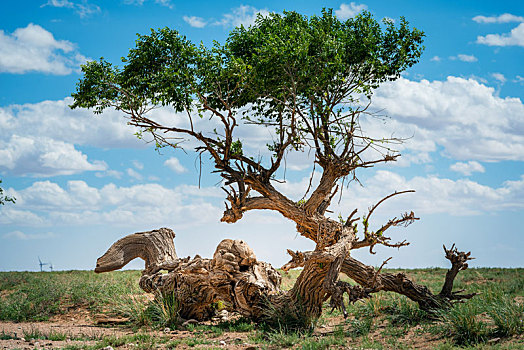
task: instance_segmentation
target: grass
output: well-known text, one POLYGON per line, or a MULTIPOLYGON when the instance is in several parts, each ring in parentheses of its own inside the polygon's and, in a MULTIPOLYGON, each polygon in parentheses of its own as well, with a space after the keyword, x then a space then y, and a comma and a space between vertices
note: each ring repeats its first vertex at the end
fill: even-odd
MULTIPOLYGON (((108 346, 115 348, 126 346, 138 349, 161 348, 165 349, 188 348, 225 348, 219 342, 225 339, 228 345, 245 343, 268 349, 292 348, 297 349, 342 349, 350 347, 368 349, 407 349, 415 347, 412 343, 415 339, 428 348, 441 349, 524 349, 524 269, 468 269, 459 275, 455 288, 480 293, 478 297, 436 314, 429 314, 419 309, 417 305, 403 296, 382 292, 375 294, 373 298, 348 305, 349 318, 344 320, 338 311, 329 314, 328 307, 311 331, 304 332, 289 324, 287 314, 279 315, 277 322, 268 327, 261 327, 244 318, 209 325, 197 324, 187 326, 183 336, 151 334, 151 330, 180 329, 177 300, 170 295, 152 300, 138 287, 139 271, 123 271, 100 274, 84 271, 52 272, 0 272, 0 320, 22 322, 46 321, 57 315, 66 314, 72 310, 85 309, 91 314, 104 313, 110 316, 121 316, 130 319, 126 326, 134 329, 135 333, 128 336, 83 337, 57 332, 43 333, 36 328, 26 328, 18 337, 56 341, 71 339, 90 343, 66 345, 65 349, 99 349, 108 346)), ((446 273, 445 269, 422 269, 418 270, 403 270, 409 277, 428 286, 432 291, 438 291, 446 273)), ((290 289, 300 271, 292 271, 283 275, 283 289, 290 289)), ((0 341, 16 340, 16 335, 10 334, 0 328, 0 341)), ((289 314, 296 314, 298 310, 289 310, 289 314)), ((400 270, 387 270, 395 274, 400 270)))
POLYGON ((66 271, 62 272, 0 272, 0 290, 3 294, 0 298, 0 320, 23 321, 45 321, 55 315, 66 313, 70 310, 81 307, 87 309, 93 313, 97 313, 106 310, 118 310, 118 301, 126 298, 130 295, 143 294, 137 283, 140 275, 139 271, 122 271, 106 274, 95 274, 89 271, 66 271))

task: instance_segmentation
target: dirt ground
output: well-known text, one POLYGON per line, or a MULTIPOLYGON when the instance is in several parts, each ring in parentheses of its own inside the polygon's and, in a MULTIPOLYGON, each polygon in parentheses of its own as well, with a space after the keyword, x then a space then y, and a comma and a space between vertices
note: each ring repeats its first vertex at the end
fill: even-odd
MULTIPOLYGON (((12 339, 0 339, 0 349, 58 349, 76 346, 89 345, 94 345, 101 340, 108 337, 117 338, 138 334, 132 328, 120 326, 112 322, 99 324, 100 318, 92 318, 86 310, 78 310, 65 315, 61 315, 45 322, 35 322, 21 323, 0 321, 0 335, 4 334, 4 338, 14 338, 12 339), (56 338, 56 335, 66 335, 66 340, 34 339, 43 334, 45 338, 56 338)), ((207 344, 204 348, 215 347, 233 349, 258 349, 257 345, 249 344, 248 333, 224 332, 221 336, 209 339, 211 344, 207 344)), ((154 336, 166 338, 173 340, 189 338, 196 336, 193 332, 167 329, 163 331, 141 331, 154 336)), ((134 349, 137 344, 129 343, 118 347, 118 349, 134 349)), ((181 343, 176 345, 177 349, 198 347, 181 343)), ((163 348, 165 345, 155 343, 155 347, 163 348)))
MULTIPOLYGON (((118 324, 118 319, 113 323, 98 323, 104 319, 97 317, 91 317, 86 310, 78 309, 64 315, 57 316, 46 322, 19 323, 11 322, 0 322, 0 349, 56 349, 80 347, 86 345, 98 345, 102 349, 111 349, 100 346, 100 341, 109 338, 115 339, 135 335, 139 332, 132 329, 118 324), (59 340, 54 338, 66 338, 59 340)), ((224 332, 218 336, 212 333, 196 334, 196 332, 165 329, 164 331, 152 330, 143 330, 139 331, 148 334, 164 341, 153 344, 153 348, 174 348, 179 349, 202 348, 217 348, 240 350, 252 350, 264 347, 251 338, 255 332, 224 332), (188 343, 187 339, 204 339, 206 343, 188 343)), ((436 349, 446 341, 442 337, 434 336, 423 331, 422 327, 418 326, 406 329, 404 333, 397 336, 395 343, 388 342, 386 324, 375 323, 374 329, 367 337, 369 343, 382 344, 382 348, 387 349, 409 348, 414 349, 436 349)), ((345 323, 342 317, 328 317, 322 326, 317 327, 313 334, 314 338, 320 339, 331 336, 340 325, 345 323)), ((355 338, 347 337, 345 346, 336 346, 332 348, 355 349, 363 349, 362 338, 355 338)), ((143 349, 148 347, 137 343, 129 342, 114 349, 143 349)), ((522 335, 512 340, 522 344, 522 335)), ((491 341, 489 345, 496 345, 499 341, 491 341)), ((281 347, 268 346, 275 349, 281 347)))

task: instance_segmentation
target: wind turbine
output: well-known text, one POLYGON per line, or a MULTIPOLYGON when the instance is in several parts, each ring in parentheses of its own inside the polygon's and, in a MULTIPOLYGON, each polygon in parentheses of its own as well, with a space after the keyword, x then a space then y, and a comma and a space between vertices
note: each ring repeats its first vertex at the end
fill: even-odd
POLYGON ((39 256, 38 255, 38 259, 40 268, 40 272, 43 272, 43 266, 50 265, 51 265, 51 271, 52 269, 52 265, 50 263, 46 263, 42 262, 39 256))

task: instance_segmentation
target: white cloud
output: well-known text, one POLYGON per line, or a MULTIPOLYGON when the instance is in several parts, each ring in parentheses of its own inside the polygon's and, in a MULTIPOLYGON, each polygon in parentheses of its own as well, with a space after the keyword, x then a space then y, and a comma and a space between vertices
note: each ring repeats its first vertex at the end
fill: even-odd
POLYGON ((74 9, 77 14, 82 18, 84 18, 101 11, 100 7, 94 4, 89 3, 87 0, 83 0, 80 2, 73 2, 66 0, 50 0, 41 6, 42 7, 48 6, 62 8, 67 8, 74 9))
POLYGON ((13 134, 23 135, 29 138, 47 137, 57 141, 61 141, 78 145, 88 145, 103 148, 128 147, 133 148, 144 147, 144 143, 133 135, 136 129, 127 125, 123 119, 122 114, 113 110, 107 110, 101 115, 95 116, 92 111, 84 109, 71 110, 68 106, 74 102, 71 97, 63 100, 53 101, 45 101, 33 104, 15 105, 0 107, 0 139, 7 143, 13 134))
POLYGON ((512 29, 510 33, 498 34, 489 34, 485 36, 477 36, 477 43, 492 46, 524 46, 524 23, 520 23, 517 27, 512 29))
POLYGON ((520 76, 521 75, 516 75, 515 80, 514 78, 513 82, 523 84, 524 82, 524 77, 520 76))
POLYGON ((438 56, 434 56, 429 60, 431 61, 440 62, 442 59, 438 56))
POLYGON ((209 201, 209 197, 224 197, 219 188, 204 188, 199 190, 194 186, 183 185, 173 188, 169 188, 156 184, 146 184, 127 187, 119 187, 113 184, 109 184, 99 189, 89 186, 85 181, 69 181, 65 188, 51 181, 39 181, 24 189, 11 192, 17 197, 17 206, 2 208, 0 215, 0 223, 24 226, 51 226, 104 224, 129 227, 159 227, 163 226, 180 227, 186 227, 213 222, 219 222, 223 208, 212 205, 209 201))
POLYGON ((506 78, 505 77, 502 73, 492 73, 491 76, 498 81, 502 83, 505 83, 506 82, 506 78))
POLYGON ((215 22, 214 25, 221 25, 227 27, 238 27, 242 25, 246 27, 250 26, 254 24, 258 15, 265 16, 269 16, 269 11, 265 9, 256 9, 255 7, 247 5, 240 5, 239 7, 232 9, 232 13, 224 14, 221 20, 215 22))
MULTIPOLYGON (((524 174, 517 181, 507 181, 497 188, 489 187, 467 179, 453 180, 430 175, 426 177, 418 176, 408 179, 394 172, 382 170, 377 170, 373 176, 363 181, 363 187, 356 183, 344 189, 343 195, 339 204, 337 195, 330 208, 336 217, 339 213, 347 216, 354 208, 358 208, 359 215, 365 214, 369 207, 388 195, 397 191, 413 189, 416 193, 409 193, 398 196, 385 202, 377 212, 378 216, 388 217, 397 216, 404 211, 414 211, 418 214, 428 214, 445 213, 457 216, 465 216, 507 210, 516 210, 524 208, 524 174)), ((304 194, 309 182, 309 177, 304 177, 301 181, 275 184, 276 188, 293 200, 299 200, 304 194)), ((478 171, 482 172, 484 168, 476 162, 470 162, 461 167, 456 166, 462 170, 478 171)), ((312 182, 314 187, 318 183, 320 173, 316 172, 312 182)))
POLYGON ((475 62, 479 60, 473 55, 459 54, 456 56, 450 56, 450 59, 453 60, 459 60, 465 62, 475 62))
POLYGON ((345 20, 355 16, 357 14, 361 11, 368 9, 367 5, 363 4, 357 4, 354 2, 349 3, 351 4, 344 4, 346 3, 341 4, 339 9, 335 10, 335 15, 341 20, 345 20))
POLYGON ((55 233, 50 232, 44 233, 39 233, 27 234, 21 231, 17 230, 16 231, 12 231, 7 233, 3 235, 3 238, 9 239, 11 238, 13 239, 24 240, 47 239, 56 237, 55 233))
POLYGON ((183 20, 187 23, 192 27, 199 28, 203 28, 207 25, 207 21, 202 18, 203 17, 191 16, 183 16, 183 20))
POLYGON ((133 169, 132 168, 128 168, 126 171, 127 174, 131 177, 139 181, 143 179, 143 176, 139 173, 133 169))
POLYGON ((484 173, 485 169, 481 164, 476 161, 470 161, 468 162, 458 162, 450 166, 450 170, 461 173, 462 174, 466 176, 470 176, 471 174, 475 172, 479 172, 484 173))
POLYGON ((74 3, 71 2, 67 0, 50 0, 45 4, 41 5, 41 7, 49 6, 53 7, 57 7, 74 8, 74 3))
POLYGON ((520 16, 513 15, 513 14, 506 13, 498 16, 483 16, 481 15, 473 17, 472 20, 478 23, 499 23, 520 22, 524 22, 524 17, 520 16))
MULTIPOLYGON (((154 4, 155 3, 159 5, 167 7, 171 9, 174 8, 173 3, 172 5, 171 0, 154 0, 154 4)), ((124 4, 131 5, 141 6, 147 1, 145 0, 123 0, 124 4)))
POLYGON ((13 135, 7 142, 0 140, 0 169, 7 170, 14 175, 46 176, 67 175, 75 174, 85 171, 102 171, 108 169, 105 163, 98 161, 91 163, 87 160, 87 156, 75 149, 74 145, 44 137, 32 138, 17 135, 13 135))
POLYGON ((160 5, 163 6, 170 8, 173 8, 173 4, 172 6, 171 0, 155 0, 155 3, 160 5))
POLYGON ((378 90, 373 98, 373 106, 393 118, 385 124, 375 117, 363 120, 365 130, 369 130, 374 136, 381 137, 393 134, 400 137, 412 137, 408 142, 399 146, 401 150, 409 150, 413 152, 434 152, 438 146, 444 148, 444 154, 454 159, 461 160, 495 161, 508 160, 524 160, 524 105, 520 99, 508 97, 504 98, 498 97, 494 88, 482 84, 472 79, 467 79, 449 76, 445 81, 432 81, 422 80, 418 82, 402 78, 394 82, 385 84, 378 90))
POLYGON ((0 30, 0 72, 4 72, 20 74, 31 72, 39 72, 58 75, 66 75, 78 69, 80 65, 88 59, 76 51, 74 44, 65 40, 56 40, 51 33, 40 26, 31 23, 26 28, 18 28, 11 34, 4 33, 4 31, 0 30))
POLYGON ((135 168, 139 170, 143 170, 144 169, 144 165, 140 162, 136 160, 133 160, 132 163, 135 168))
POLYGON ((121 180, 123 173, 115 170, 108 170, 104 172, 99 172, 95 173, 95 176, 100 178, 107 177, 113 177, 121 180))
POLYGON ((489 187, 467 179, 453 180, 431 176, 408 179, 390 171, 378 170, 373 177, 364 182, 364 187, 356 185, 349 188, 345 193, 340 204, 335 203, 332 209, 336 213, 341 212, 347 215, 353 208, 358 207, 361 215, 367 212, 367 208, 382 198, 396 191, 412 189, 417 192, 400 195, 385 202, 377 211, 378 216, 382 215, 386 217, 398 215, 404 211, 414 211, 418 215, 444 213, 457 216, 477 215, 507 210, 520 210, 524 208, 524 175, 516 181, 507 181, 501 186, 497 188, 489 187))
POLYGON ((180 162, 177 158, 173 157, 170 158, 164 162, 164 165, 168 167, 175 172, 179 174, 184 173, 188 171, 180 162))

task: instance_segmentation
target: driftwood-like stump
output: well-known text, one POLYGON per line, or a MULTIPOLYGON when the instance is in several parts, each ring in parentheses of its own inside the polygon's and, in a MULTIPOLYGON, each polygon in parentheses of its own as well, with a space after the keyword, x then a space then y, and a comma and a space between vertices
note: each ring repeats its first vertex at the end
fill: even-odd
POLYGON ((321 316, 323 302, 331 298, 331 307, 340 309, 346 315, 343 295, 347 294, 350 302, 369 297, 373 293, 383 290, 400 293, 419 303, 422 308, 435 308, 450 304, 454 300, 470 298, 475 294, 462 295, 451 291, 456 274, 467 267, 466 261, 471 259, 468 254, 459 252, 453 247, 445 253, 452 263, 452 269, 448 272, 441 294, 433 295, 429 289, 410 280, 403 274, 385 274, 348 256, 354 240, 353 228, 345 228, 334 244, 305 253, 289 251, 293 259, 284 266, 283 270, 298 267, 304 267, 293 288, 285 293, 280 289, 281 274, 268 263, 258 261, 252 249, 242 240, 225 239, 218 245, 212 259, 203 258, 198 255, 193 258, 178 258, 174 244, 175 233, 166 227, 156 230, 131 234, 114 243, 104 255, 97 260, 95 272, 104 272, 120 269, 133 259, 139 257, 145 260, 145 267, 139 282, 140 287, 147 292, 163 295, 172 294, 179 301, 181 318, 203 320, 211 318, 214 314, 213 303, 221 302, 231 311, 235 311, 255 321, 277 324, 282 322, 291 323, 285 326, 303 328, 311 325, 311 321, 321 316), (353 286, 337 280, 341 271, 361 285, 353 286))

